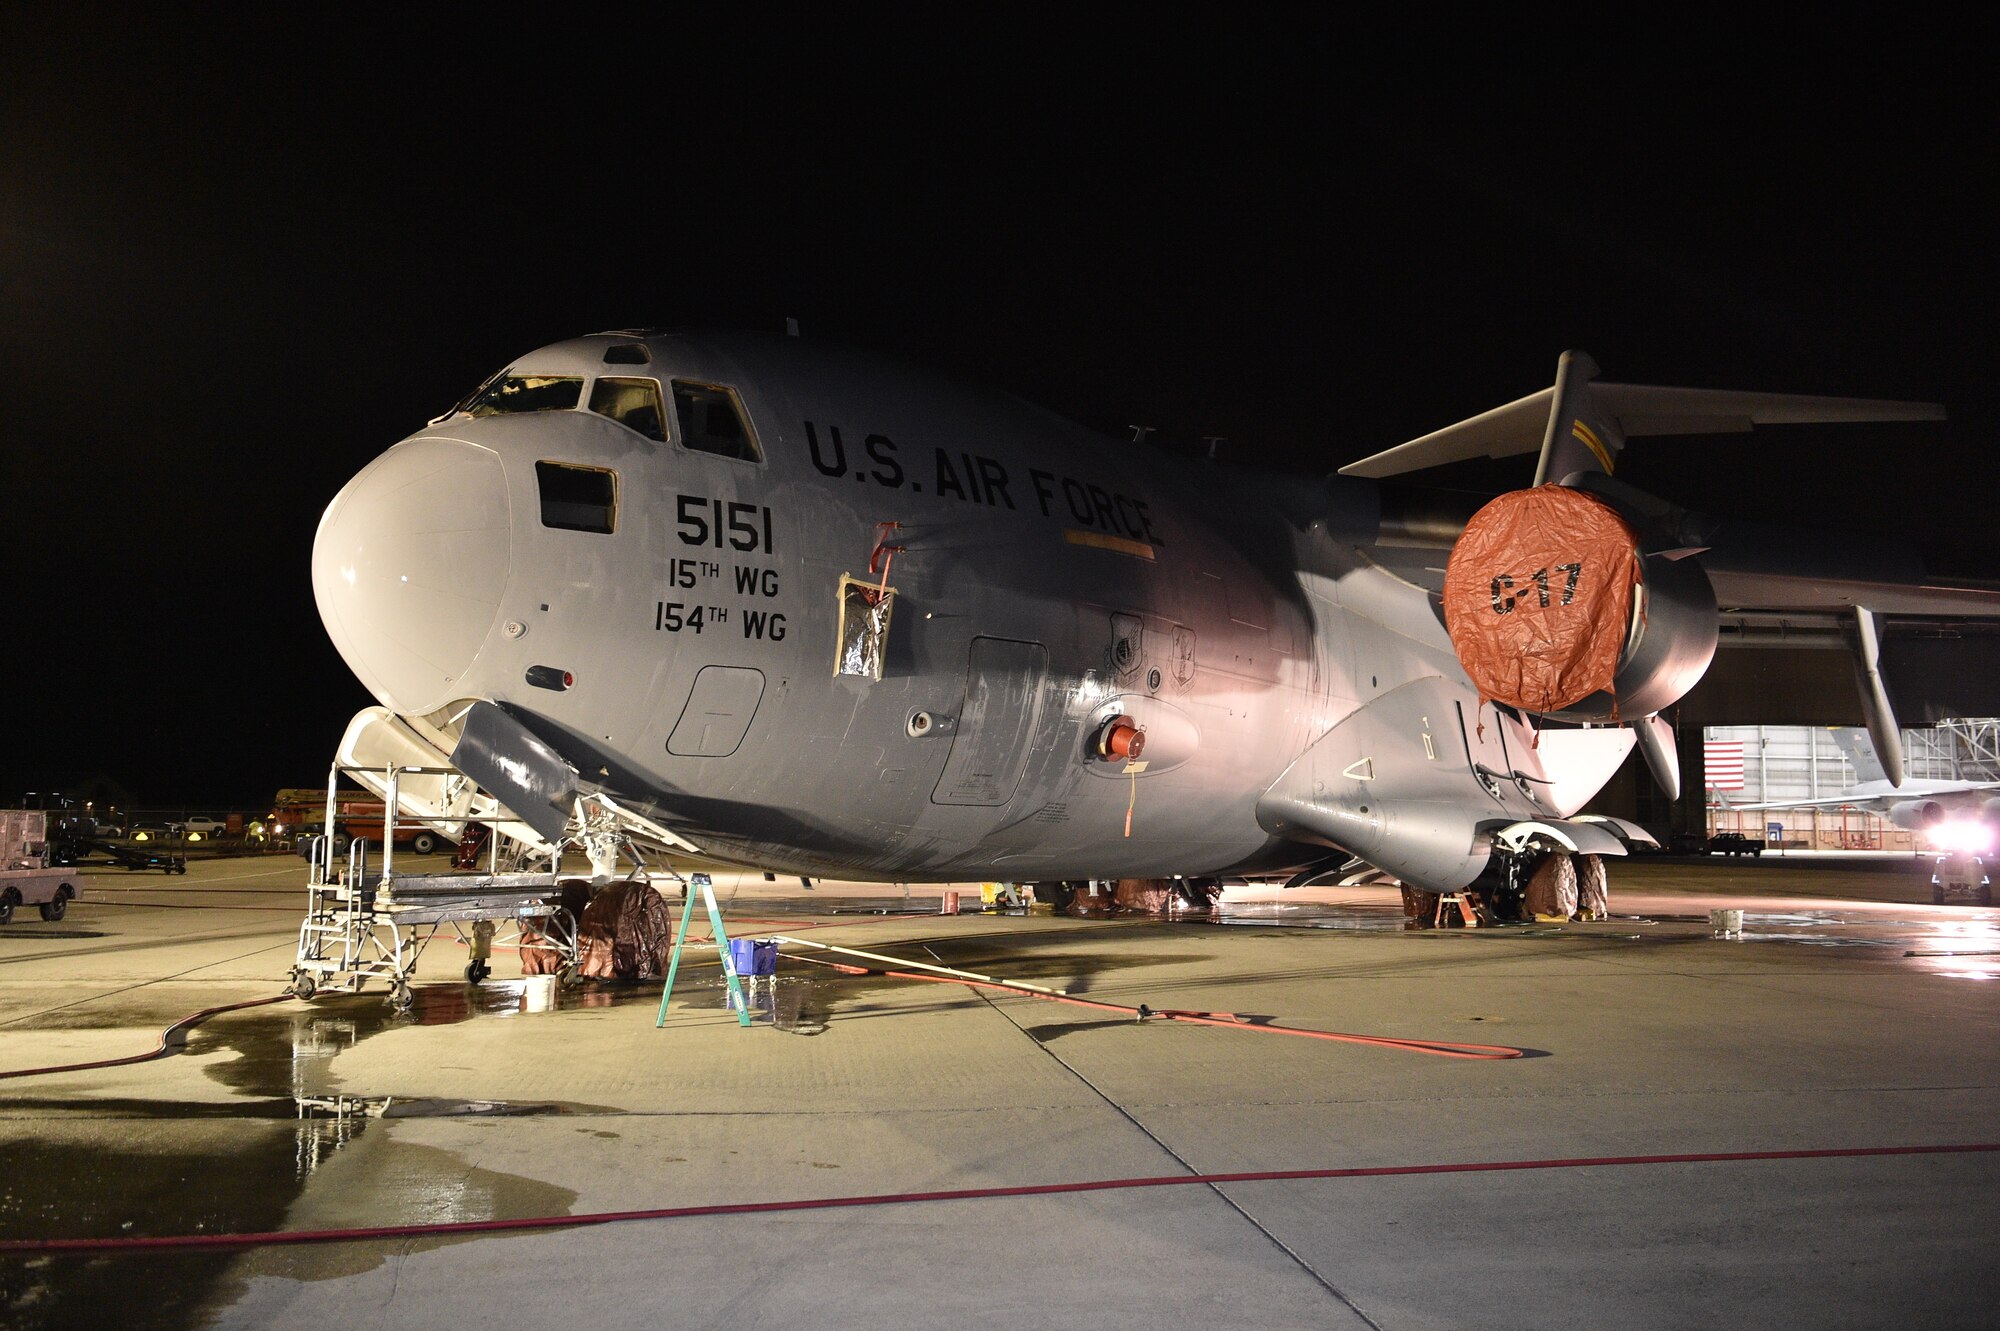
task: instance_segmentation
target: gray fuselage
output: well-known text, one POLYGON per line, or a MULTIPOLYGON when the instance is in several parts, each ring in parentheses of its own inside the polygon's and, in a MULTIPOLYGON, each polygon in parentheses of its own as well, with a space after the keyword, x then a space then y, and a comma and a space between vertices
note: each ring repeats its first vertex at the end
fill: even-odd
MULTIPOLYGON (((1442 553, 1377 550, 1374 483, 1249 477, 1109 440, 1023 402, 797 340, 611 334, 566 341, 521 358, 505 372, 522 382, 583 380, 574 408, 448 415, 378 458, 329 506, 315 553, 315 589, 336 646, 385 707, 444 726, 471 699, 499 702, 563 754, 587 782, 642 805, 713 856, 771 869, 891 880, 1151 878, 1272 870, 1326 859, 1325 837, 1259 824, 1259 801, 1300 756, 1359 707, 1415 680, 1455 711, 1389 742, 1376 762, 1467 765, 1478 706, 1421 582, 1442 553), (894 600, 880 678, 835 672, 842 576, 882 584, 894 600), (725 456, 687 446, 696 396, 734 393, 761 457, 725 456), (589 407, 599 378, 659 381, 670 438, 659 440, 589 407), (1099 756, 1105 725, 1123 715, 1145 732, 1144 766, 1099 756), (586 520, 567 527, 550 467, 584 478, 586 520)), ((1534 804, 1495 795, 1494 815, 1533 815, 1534 804)))

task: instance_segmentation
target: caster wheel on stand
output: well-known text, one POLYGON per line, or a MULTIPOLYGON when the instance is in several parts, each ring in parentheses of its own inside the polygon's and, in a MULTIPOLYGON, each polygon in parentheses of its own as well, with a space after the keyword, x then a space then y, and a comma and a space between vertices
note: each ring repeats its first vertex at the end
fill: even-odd
POLYGON ((293 996, 303 1000, 311 999, 316 991, 317 981, 313 972, 302 970, 294 970, 291 988, 293 996))
POLYGON ((407 1014, 413 1010, 413 995, 410 987, 406 981, 398 980, 392 986, 389 997, 390 1004, 398 1013, 407 1014))
POLYGON ((469 963, 465 969, 465 977, 468 982, 477 985, 491 974, 489 965, 484 960, 476 960, 469 963))

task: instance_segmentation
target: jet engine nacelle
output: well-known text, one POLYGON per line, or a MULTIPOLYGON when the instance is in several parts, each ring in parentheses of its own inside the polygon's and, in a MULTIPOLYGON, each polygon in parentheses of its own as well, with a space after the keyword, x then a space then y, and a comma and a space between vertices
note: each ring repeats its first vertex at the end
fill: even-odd
POLYGON ((1462 665, 1483 695, 1524 711, 1576 721, 1600 721, 1653 714, 1684 696, 1703 676, 1718 644, 1717 603, 1707 575, 1694 559, 1645 554, 1627 521, 1605 500, 1577 489, 1548 485, 1500 496, 1476 513, 1455 545, 1446 572, 1444 620, 1462 665))
POLYGON ((1914 831, 1923 831, 1939 825, 1945 820, 1945 809, 1934 800, 1904 800, 1891 805, 1886 813, 1890 822, 1899 829, 1914 831))

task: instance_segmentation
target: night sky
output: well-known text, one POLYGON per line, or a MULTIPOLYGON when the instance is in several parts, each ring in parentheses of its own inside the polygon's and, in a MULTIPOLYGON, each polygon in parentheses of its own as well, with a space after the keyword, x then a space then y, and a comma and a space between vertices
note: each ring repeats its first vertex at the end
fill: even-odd
POLYGON ((1171 449, 1223 434, 1229 463, 1318 473, 1546 386, 1564 347, 1589 350, 1612 380, 1943 401, 1948 425, 1768 430, 1714 441, 1640 440, 1620 475, 1687 503, 1905 535, 1983 536, 1995 472, 1994 115, 1976 82, 1877 69, 1865 89, 1810 54, 1722 69, 1703 45, 1651 53, 1672 75, 1587 79, 1588 60, 1450 70, 1422 35, 1364 49, 1331 26, 1085 33, 1066 25, 922 39, 856 17, 808 28, 772 9, 764 29, 706 24, 677 9, 631 25, 597 10, 397 32, 348 15, 259 26, 197 10, 166 20, 98 8, 48 20, 0 9, 0 425, 13 718, 0 754, 0 793, 111 778, 144 806, 258 807, 278 787, 321 781, 344 719, 369 700, 327 643, 312 603, 307 564, 317 516, 347 477, 516 355, 574 334, 634 325, 779 329, 790 315, 810 338, 856 344, 996 384, 1113 434, 1150 424, 1171 449))

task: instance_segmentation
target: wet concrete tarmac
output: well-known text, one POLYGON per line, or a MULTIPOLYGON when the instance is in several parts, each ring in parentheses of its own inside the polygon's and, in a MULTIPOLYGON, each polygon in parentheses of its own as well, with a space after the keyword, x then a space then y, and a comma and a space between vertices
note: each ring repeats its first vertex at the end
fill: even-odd
MULTIPOLYGON (((1213 921, 1061 920, 1026 912, 936 916, 936 891, 731 881, 725 909, 738 936, 792 933, 1125 1003, 1229 1011, 1281 1025, 1514 1044, 1537 1057, 1486 1066, 1115 1019, 1095 1010, 789 962, 749 990, 753 1030, 740 1031, 713 963, 684 971, 661 1031, 658 984, 464 984, 440 953, 405 1016, 370 992, 223 1015, 153 1064, 0 1082, 0 1238, 298 1230, 570 1214, 644 1207, 1260 1169, 2000 1140, 2000 911, 1927 905, 1906 866, 1760 867, 1642 862, 1626 867, 1608 922, 1406 933, 1395 895, 1378 889, 1232 890, 1213 921), (1715 938, 1708 910, 1743 909, 1742 937, 1715 938)), ((10 1328, 433 1324, 446 1318, 615 1325, 936 1324, 1555 1326, 1990 1324, 1994 1156, 1792 1163, 1398 1183, 1240 1184, 1145 1197, 1094 1194, 452 1239, 420 1238, 199 1254, 0 1257, 0 1321, 10 1328)), ((186 1011, 280 988, 300 900, 289 867, 246 861, 192 866, 187 879, 107 882, 59 925, 13 925, 0 935, 0 1068, 38 1066, 137 1051, 186 1011)))

